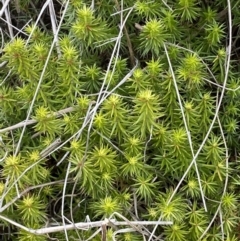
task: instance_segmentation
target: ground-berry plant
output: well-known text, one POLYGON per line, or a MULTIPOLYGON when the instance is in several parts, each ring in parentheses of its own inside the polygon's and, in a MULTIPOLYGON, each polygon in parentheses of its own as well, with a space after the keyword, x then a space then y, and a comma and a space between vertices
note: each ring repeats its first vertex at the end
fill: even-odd
POLYGON ((0 94, 0 232, 4 240, 35 241, 55 240, 128 241, 152 240, 191 241, 235 241, 240 240, 240 221, 239 190, 240 178, 239 157, 240 147, 238 134, 240 113, 239 44, 240 18, 239 7, 240 1, 222 0, 211 1, 183 0, 171 1, 157 0, 153 1, 133 0, 60 0, 56 1, 4 0, 0 10, 1 21, 0 94))

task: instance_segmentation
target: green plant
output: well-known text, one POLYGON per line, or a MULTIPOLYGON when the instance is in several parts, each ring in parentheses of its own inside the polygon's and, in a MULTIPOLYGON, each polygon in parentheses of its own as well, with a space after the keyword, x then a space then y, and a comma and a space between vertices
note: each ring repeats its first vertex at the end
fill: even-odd
POLYGON ((238 37, 240 17, 237 6, 240 1, 196 1, 192 0, 164 1, 111 1, 107 0, 95 1, 83 0, 36 2, 21 0, 7 2, 1 11, 5 13, 7 23, 2 33, 3 45, 0 68, 0 171, 0 219, 5 233, 5 227, 9 226, 13 240, 99 240, 157 240, 161 239, 174 241, 189 240, 239 240, 239 135, 239 48, 238 37), (17 35, 17 31, 30 20, 36 21, 28 24, 17 35))

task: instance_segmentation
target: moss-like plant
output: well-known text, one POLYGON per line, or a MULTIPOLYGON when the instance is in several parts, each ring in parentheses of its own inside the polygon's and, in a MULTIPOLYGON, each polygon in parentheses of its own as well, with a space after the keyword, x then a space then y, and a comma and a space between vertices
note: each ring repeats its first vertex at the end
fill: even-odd
POLYGON ((0 233, 8 237, 6 230, 10 230, 12 240, 32 240, 41 241, 50 239, 63 240, 169 240, 173 241, 220 240, 239 241, 239 209, 239 113, 239 42, 238 37, 240 17, 237 6, 240 1, 197 1, 193 0, 163 1, 127 1, 109 0, 93 1, 83 0, 36 2, 22 0, 10 1, 5 11, 8 26, 4 26, 0 73, 0 163, 1 167, 0 198, 0 233), (29 16, 33 21, 27 24, 29 16))

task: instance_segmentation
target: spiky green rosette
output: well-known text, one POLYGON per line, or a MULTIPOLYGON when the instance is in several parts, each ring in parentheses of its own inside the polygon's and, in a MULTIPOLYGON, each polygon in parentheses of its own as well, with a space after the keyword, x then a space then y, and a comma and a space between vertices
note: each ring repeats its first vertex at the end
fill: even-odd
POLYGON ((19 0, 10 2, 5 13, 19 29, 31 19, 35 20, 26 25, 21 32, 11 39, 10 24, 2 32, 4 43, 1 55, 0 116, 0 178, 0 234, 18 241, 77 240, 108 241, 112 240, 131 241, 149 240, 194 241, 198 240, 215 241, 239 241, 239 151, 239 113, 240 96, 238 35, 240 18, 237 1, 201 1, 189 0, 167 1, 113 1, 105 0, 97 1, 79 0, 47 2, 19 0), (169 221, 169 225, 156 224, 157 221, 169 221), (84 221, 88 226, 78 226, 84 221), (116 221, 126 222, 120 225, 116 221))

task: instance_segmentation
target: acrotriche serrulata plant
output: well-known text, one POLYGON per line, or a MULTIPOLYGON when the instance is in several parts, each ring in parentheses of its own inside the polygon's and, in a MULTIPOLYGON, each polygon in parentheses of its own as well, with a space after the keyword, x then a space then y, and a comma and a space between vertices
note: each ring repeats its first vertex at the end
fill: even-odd
POLYGON ((240 84, 239 73, 239 31, 240 15, 238 9, 239 1, 221 0, 212 1, 182 0, 172 1, 77 0, 41 1, 18 0, 2 2, 0 9, 1 22, 0 101, 0 237, 4 240, 34 241, 57 240, 125 241, 156 240, 177 241, 240 241, 239 185, 240 181, 239 154, 240 84))

